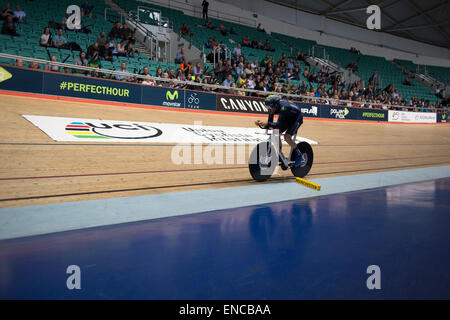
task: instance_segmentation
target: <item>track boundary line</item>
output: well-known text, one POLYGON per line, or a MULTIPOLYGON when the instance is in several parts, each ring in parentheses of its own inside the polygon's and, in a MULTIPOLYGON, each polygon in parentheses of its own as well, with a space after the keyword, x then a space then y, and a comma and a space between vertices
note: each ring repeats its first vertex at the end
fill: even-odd
MULTIPOLYGON (((128 192, 150 190, 164 189, 173 188, 180 188, 197 186, 212 185, 233 183, 240 182, 256 182, 252 179, 242 179, 238 180, 234 180, 211 182, 205 182, 192 184, 178 185, 172 185, 148 187, 134 188, 125 189, 105 190, 94 191, 74 193, 46 195, 25 197, 10 198, 6 198, 0 199, 0 202, 13 201, 33 200, 37 199, 52 198, 76 196, 84 195, 101 194, 113 193, 128 192)), ((371 171, 389 169, 393 169, 413 167, 426 166, 432 166, 444 164, 448 164, 448 162, 439 162, 437 163, 430 163, 411 165, 378 168, 360 169, 343 171, 331 172, 317 173, 308 175, 308 177, 312 176, 323 175, 335 174, 342 173, 348 173, 366 171, 371 171)), ((293 180, 293 177, 289 177, 274 177, 270 179, 267 183, 273 183, 274 181, 293 180)))

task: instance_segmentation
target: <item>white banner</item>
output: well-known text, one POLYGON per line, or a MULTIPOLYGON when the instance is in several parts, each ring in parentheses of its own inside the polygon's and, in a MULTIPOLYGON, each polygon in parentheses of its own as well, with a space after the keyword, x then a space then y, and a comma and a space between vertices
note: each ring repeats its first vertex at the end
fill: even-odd
MULTIPOLYGON (((228 144, 256 144, 269 139, 264 130, 256 128, 232 127, 206 126, 199 124, 187 125, 189 124, 174 124, 124 121, 74 118, 52 117, 46 116, 24 115, 22 116, 28 120, 54 140, 58 141, 87 142, 85 141, 98 142, 141 142, 149 143, 153 142, 158 143, 205 143, 209 144, 213 143, 228 144)), ((305 141, 311 144, 319 144, 315 141, 297 136, 297 141, 305 141)))
POLYGON ((437 122, 437 118, 436 113, 426 112, 411 112, 397 111, 389 110, 388 113, 388 121, 391 122, 395 122, 418 123, 435 123, 437 122))

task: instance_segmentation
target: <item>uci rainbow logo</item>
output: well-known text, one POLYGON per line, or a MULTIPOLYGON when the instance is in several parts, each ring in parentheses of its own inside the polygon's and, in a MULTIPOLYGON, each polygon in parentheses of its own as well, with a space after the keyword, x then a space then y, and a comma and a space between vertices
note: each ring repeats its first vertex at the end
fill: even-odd
POLYGON ((91 131, 92 127, 87 125, 85 124, 87 123, 79 122, 71 122, 71 123, 67 125, 65 129, 67 133, 68 133, 78 138, 95 138, 106 139, 110 139, 110 137, 103 136, 96 134, 95 133, 91 131))

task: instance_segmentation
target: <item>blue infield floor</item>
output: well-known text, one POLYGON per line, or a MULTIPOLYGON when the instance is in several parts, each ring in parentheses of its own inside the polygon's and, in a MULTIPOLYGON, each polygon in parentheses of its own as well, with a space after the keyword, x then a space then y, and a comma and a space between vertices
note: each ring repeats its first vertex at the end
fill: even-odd
POLYGON ((431 180, 307 198, 225 209, 200 213, 18 238, 0 241, 0 298, 41 299, 323 299, 450 299, 450 178, 431 180), (68 290, 66 268, 70 265, 78 265, 81 270, 81 290, 68 290), (381 289, 369 290, 366 285, 367 269, 370 265, 379 265, 381 289))

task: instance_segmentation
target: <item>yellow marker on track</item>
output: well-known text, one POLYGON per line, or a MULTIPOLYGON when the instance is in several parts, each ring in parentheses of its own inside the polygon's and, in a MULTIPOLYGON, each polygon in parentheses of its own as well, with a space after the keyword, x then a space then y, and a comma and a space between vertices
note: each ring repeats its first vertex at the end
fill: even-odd
POLYGON ((314 183, 302 178, 296 177, 296 182, 305 186, 312 189, 319 191, 321 190, 321 186, 315 183, 314 183))

